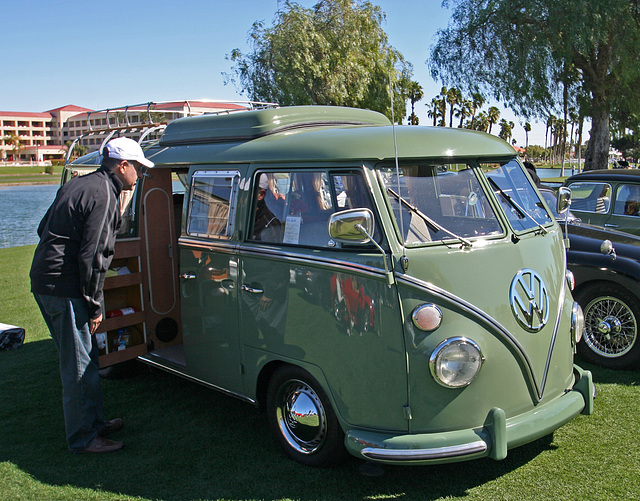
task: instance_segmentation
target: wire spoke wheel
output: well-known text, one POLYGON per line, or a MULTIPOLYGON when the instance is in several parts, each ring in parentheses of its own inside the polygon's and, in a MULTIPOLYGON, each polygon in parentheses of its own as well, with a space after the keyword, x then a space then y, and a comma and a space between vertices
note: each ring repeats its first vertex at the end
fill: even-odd
POLYGON ((587 306, 585 313, 586 330, 584 336, 584 340, 591 349, 606 357, 621 357, 630 351, 637 339, 637 325, 635 316, 629 307, 619 299, 608 296, 594 299, 587 306))
POLYGON ((583 291, 579 296, 578 302, 583 306, 585 321, 585 331, 582 339, 578 346, 578 351, 581 357, 590 362, 607 367, 621 369, 633 368, 640 360, 640 342, 638 342, 638 321, 640 317, 640 304, 634 296, 612 286, 600 285, 583 291))

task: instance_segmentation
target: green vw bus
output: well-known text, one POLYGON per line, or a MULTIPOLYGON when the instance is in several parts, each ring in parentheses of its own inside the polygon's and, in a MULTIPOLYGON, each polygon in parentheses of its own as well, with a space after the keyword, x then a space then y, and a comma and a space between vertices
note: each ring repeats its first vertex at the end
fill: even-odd
MULTIPOLYGON (((264 408, 276 439, 289 457, 314 467, 335 463, 349 453, 364 460, 396 464, 431 464, 487 457, 505 459, 507 450, 545 436, 578 415, 592 413, 594 389, 590 374, 572 363, 576 344, 583 331, 582 311, 572 298, 561 231, 509 144, 493 136, 468 130, 392 125, 384 115, 366 110, 309 106, 265 109, 185 118, 171 122, 159 139, 146 147, 146 154, 154 163, 124 210, 125 222, 105 289, 105 309, 131 312, 104 320, 101 364, 106 367, 134 357, 264 408)), ((97 152, 67 166, 67 176, 99 161, 97 152)))

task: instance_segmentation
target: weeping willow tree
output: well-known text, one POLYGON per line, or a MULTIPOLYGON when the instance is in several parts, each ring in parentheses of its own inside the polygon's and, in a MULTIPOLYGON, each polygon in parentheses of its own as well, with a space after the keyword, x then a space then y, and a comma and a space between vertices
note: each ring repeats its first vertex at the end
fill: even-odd
POLYGON ((464 86, 471 91, 491 95, 513 109, 519 115, 544 119, 554 112, 563 114, 565 121, 572 108, 591 120, 590 139, 586 154, 585 169, 603 168, 607 166, 610 138, 610 116, 623 106, 629 116, 640 109, 637 85, 640 74, 640 1, 633 0, 444 0, 443 6, 452 8, 453 14, 449 26, 437 32, 437 39, 431 50, 429 64, 433 77, 464 86))
POLYGON ((259 21, 254 23, 249 33, 250 52, 244 54, 236 48, 227 57, 232 63, 232 74, 225 74, 226 81, 234 83, 241 92, 253 100, 275 102, 281 105, 300 105, 315 104, 358 107, 379 111, 391 117, 390 83, 394 91, 395 120, 400 122, 406 113, 406 104, 409 94, 412 66, 389 43, 388 38, 382 27, 385 17, 381 9, 367 1, 341 0, 321 0, 311 8, 305 8, 294 2, 285 2, 284 8, 278 11, 271 26, 259 21))

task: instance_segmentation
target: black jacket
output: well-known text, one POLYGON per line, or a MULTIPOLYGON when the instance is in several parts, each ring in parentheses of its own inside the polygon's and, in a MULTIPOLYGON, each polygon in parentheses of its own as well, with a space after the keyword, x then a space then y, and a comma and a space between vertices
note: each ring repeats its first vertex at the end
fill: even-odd
POLYGON ((123 187, 122 182, 109 171, 101 168, 90 174, 74 178, 59 189, 55 199, 37 228, 40 241, 35 251, 30 273, 31 281, 31 291, 39 294, 86 299, 91 319, 97 318, 101 312, 104 280, 113 255, 116 235, 121 222, 119 196, 123 187))

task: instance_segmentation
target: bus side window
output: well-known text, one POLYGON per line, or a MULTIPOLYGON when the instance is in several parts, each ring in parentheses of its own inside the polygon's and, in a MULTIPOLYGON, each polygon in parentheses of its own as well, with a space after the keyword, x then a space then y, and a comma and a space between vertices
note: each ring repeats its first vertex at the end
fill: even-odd
POLYGON ((187 225, 187 234, 192 236, 221 238, 228 239, 233 235, 233 223, 235 215, 235 205, 237 196, 239 173, 201 171, 194 173, 192 177, 187 225))

